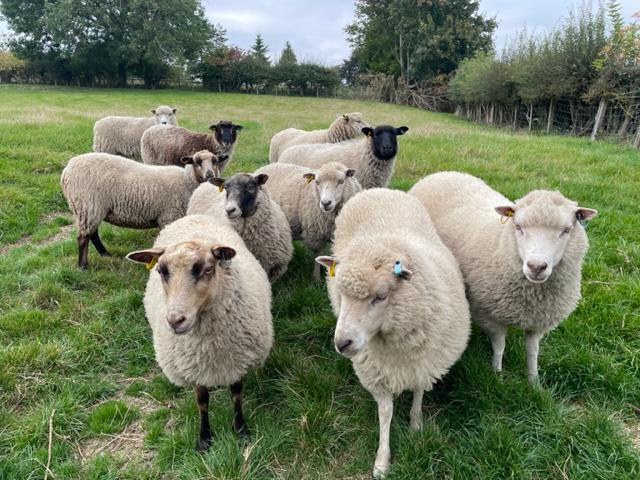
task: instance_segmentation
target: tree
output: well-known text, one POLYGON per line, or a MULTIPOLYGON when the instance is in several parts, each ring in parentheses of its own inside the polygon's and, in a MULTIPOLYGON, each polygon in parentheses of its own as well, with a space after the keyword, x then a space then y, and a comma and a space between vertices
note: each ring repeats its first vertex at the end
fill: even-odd
POLYGON ((268 48, 264 42, 262 35, 258 33, 255 41, 250 50, 252 57, 258 61, 267 64, 271 63, 270 62, 268 54, 268 48))
POLYGON ((491 36, 497 24, 493 18, 486 19, 478 13, 480 3, 476 0, 356 0, 356 20, 345 29, 353 49, 354 62, 359 70, 389 74, 400 77, 410 84, 454 71, 461 60, 472 56, 477 52, 489 51, 493 48, 491 36))
POLYGON ((285 45, 282 52, 277 65, 280 66, 286 66, 297 65, 297 57, 289 41, 286 41, 285 45))

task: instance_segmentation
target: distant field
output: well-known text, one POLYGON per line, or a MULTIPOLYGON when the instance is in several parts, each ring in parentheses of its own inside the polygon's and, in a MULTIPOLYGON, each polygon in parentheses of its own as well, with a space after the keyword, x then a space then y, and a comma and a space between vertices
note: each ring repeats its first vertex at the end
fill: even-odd
POLYGON ((52 418, 50 479, 233 479, 369 479, 378 437, 376 403, 358 382, 348 360, 337 355, 332 346, 334 320, 323 285, 311 282, 312 256, 300 245, 285 277, 274 285, 275 346, 264 368, 247 377, 245 399, 252 441, 245 449, 239 447, 230 427, 232 414, 227 388, 213 393, 210 408, 214 441, 210 451, 202 455, 193 451, 199 420, 191 389, 175 389, 157 368, 142 302, 147 270, 122 259, 127 252, 151 245, 157 231, 133 231, 102 224, 101 237, 114 256, 101 259, 91 246, 89 271, 77 270, 75 233, 59 184, 60 172, 70 157, 91 150, 93 121, 108 114, 143 115, 162 102, 177 107, 180 125, 203 131, 222 118, 244 125, 230 171, 253 170, 266 162, 271 134, 286 127, 323 128, 339 113, 361 111, 372 124, 407 125, 391 187, 405 190, 426 174, 442 170, 459 170, 477 175, 511 198, 518 198, 534 188, 552 188, 600 212, 588 227, 591 246, 583 273, 583 300, 574 314, 542 342, 540 361, 542 390, 527 384, 522 333, 509 333, 502 376, 490 370, 490 341, 475 328, 465 356, 425 399, 425 428, 416 434, 408 431, 409 393, 397 400, 391 431, 393 463, 389 479, 447 478, 584 479, 640 478, 640 151, 608 143, 553 136, 525 136, 471 124, 451 116, 384 104, 326 99, 238 95, 164 90, 142 91, 0 87, 0 480, 44 478, 48 455, 49 425, 52 418))

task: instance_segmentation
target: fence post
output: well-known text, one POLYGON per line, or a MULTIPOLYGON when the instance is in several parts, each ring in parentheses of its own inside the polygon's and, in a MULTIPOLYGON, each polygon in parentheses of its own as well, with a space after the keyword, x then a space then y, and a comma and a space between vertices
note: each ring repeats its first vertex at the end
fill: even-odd
POLYGON ((554 107, 555 107, 553 98, 550 101, 549 108, 549 112, 547 124, 546 132, 549 133, 553 121, 554 113, 554 107))
POLYGON ((514 111, 513 126, 513 130, 516 130, 517 126, 518 110, 518 103, 516 103, 514 107, 514 111))
POLYGON ((533 103, 531 103, 530 106, 529 112, 530 112, 529 116, 528 127, 528 131, 531 132, 532 127, 533 109, 533 103))
POLYGON ((593 130, 591 136, 591 140, 595 140, 599 129, 601 126, 605 117, 606 107, 607 109, 608 100, 603 97, 600 101, 598 109, 596 116, 593 130))
POLYGON ((636 148, 640 148, 640 126, 638 126, 635 139, 633 145, 636 148))

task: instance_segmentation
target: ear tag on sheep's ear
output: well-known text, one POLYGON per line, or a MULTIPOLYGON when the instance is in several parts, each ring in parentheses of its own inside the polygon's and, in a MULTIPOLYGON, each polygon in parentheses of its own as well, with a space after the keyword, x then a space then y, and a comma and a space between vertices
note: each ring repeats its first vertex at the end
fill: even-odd
POLYGON ((335 270, 336 262, 334 261, 333 260, 329 268, 328 273, 329 277, 335 277, 335 270))
POLYGON ((508 220, 512 217, 513 217, 513 212, 509 212, 506 216, 501 216, 500 221, 502 225, 506 224, 508 220))
POLYGON ((148 270, 150 270, 155 266, 157 262, 157 258, 156 257, 152 257, 152 259, 148 261, 145 265, 148 270))
POLYGON ((224 184, 222 184, 218 186, 218 190, 219 192, 223 192, 224 188, 224 184))
POLYGON ((398 260, 394 262, 393 273, 395 276, 399 276, 402 274, 403 268, 402 263, 398 260))

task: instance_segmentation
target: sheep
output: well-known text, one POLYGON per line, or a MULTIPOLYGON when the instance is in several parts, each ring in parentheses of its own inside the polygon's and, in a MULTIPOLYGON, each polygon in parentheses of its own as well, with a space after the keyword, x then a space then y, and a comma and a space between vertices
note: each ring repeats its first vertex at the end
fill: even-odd
POLYGON ((192 155, 199 150, 209 150, 218 156, 227 155, 227 161, 221 165, 221 174, 231 159, 236 144, 238 132, 244 127, 227 121, 221 121, 210 126, 211 134, 192 131, 182 127, 158 125, 149 129, 142 135, 141 144, 142 159, 144 163, 155 165, 181 165, 180 160, 183 156, 192 155))
POLYGON ((97 121, 94 126, 93 133, 93 151, 98 152, 108 153, 138 160, 141 160, 140 142, 145 131, 155 125, 177 125, 176 113, 177 109, 164 105, 151 110, 153 117, 134 117, 108 116, 97 121))
POLYGON ((353 112, 346 114, 338 115, 328 129, 320 130, 307 131, 294 128, 289 128, 276 133, 272 138, 270 143, 269 158, 269 162, 273 163, 277 162, 280 155, 285 149, 293 145, 304 144, 331 143, 336 143, 341 142, 355 138, 361 132, 362 128, 370 126, 363 120, 361 112, 353 112))
POLYGON ((356 375, 377 402, 380 430, 379 446, 374 465, 374 476, 381 477, 387 472, 390 462, 389 432, 394 398, 405 390, 413 390, 413 401, 410 413, 410 428, 417 431, 422 425, 422 399, 424 391, 430 391, 434 383, 444 376, 465 350, 470 333, 470 316, 462 277, 455 258, 439 238, 425 209, 417 199, 403 192, 385 189, 371 189, 358 194, 345 205, 336 221, 332 256, 321 256, 315 260, 328 268, 327 286, 333 310, 337 318, 334 340, 336 351, 351 359, 356 375))
POLYGON ((188 215, 172 223, 160 232, 152 248, 129 253, 126 258, 132 261, 146 264, 151 270, 144 294, 144 309, 152 331, 156 361, 169 380, 177 386, 193 385, 200 415, 200 430, 195 449, 204 451, 210 447, 211 437, 208 414, 209 388, 221 385, 230 385, 234 408, 234 429, 237 435, 247 436, 249 432, 244 420, 242 409, 242 391, 243 379, 249 370, 263 365, 273 344, 273 332, 271 312, 271 289, 265 273, 236 232, 228 226, 218 224, 213 218, 203 215, 188 215))
POLYGON ((88 266, 88 242, 91 241, 101 256, 109 255, 98 234, 98 227, 103 220, 114 225, 138 229, 162 227, 183 216, 186 212, 190 196, 199 184, 208 179, 219 176, 219 163, 225 160, 224 156, 218 157, 205 150, 182 158, 186 168, 145 165, 123 157, 102 153, 88 153, 71 158, 61 175, 61 188, 74 217, 78 233, 77 239, 79 252, 78 267, 85 270, 88 266))
POLYGON ((537 384, 539 342, 545 333, 553 329, 574 310, 580 298, 581 264, 588 247, 587 235, 581 223, 592 218, 597 214, 596 210, 580 207, 557 191, 535 190, 513 203, 478 178, 460 172, 443 172, 424 177, 409 191, 424 204, 444 242, 452 251, 458 260, 466 282, 473 320, 490 336, 493 353, 492 366, 497 372, 501 371, 507 328, 510 324, 524 329, 528 379, 537 384))
POLYGON ((409 128, 404 126, 397 128, 383 125, 375 128, 366 127, 361 130, 367 138, 334 144, 321 144, 299 145, 288 148, 281 154, 279 162, 296 164, 316 168, 329 161, 337 161, 357 170, 357 178, 363 189, 387 186, 394 170, 395 158, 397 154, 397 135, 403 135, 409 128))
POLYGON ((290 226, 279 205, 271 199, 268 191, 263 186, 269 177, 264 174, 237 173, 227 180, 217 177, 202 184, 193 192, 186 214, 202 214, 213 215, 221 223, 229 223, 241 236, 247 247, 258 260, 267 273, 271 283, 284 274, 293 254, 293 249, 290 226))
MULTIPOLYGON (((331 162, 323 165, 317 170, 297 165, 277 163, 265 166, 257 170, 255 174, 268 174, 270 179, 268 188, 272 198, 280 205, 290 225, 294 240, 302 240, 306 247, 313 251, 316 257, 330 239, 335 226, 335 219, 345 203, 362 189, 356 177, 356 171, 336 162, 331 162)), ((319 281, 320 271, 319 265, 315 264, 313 278, 319 281)))

